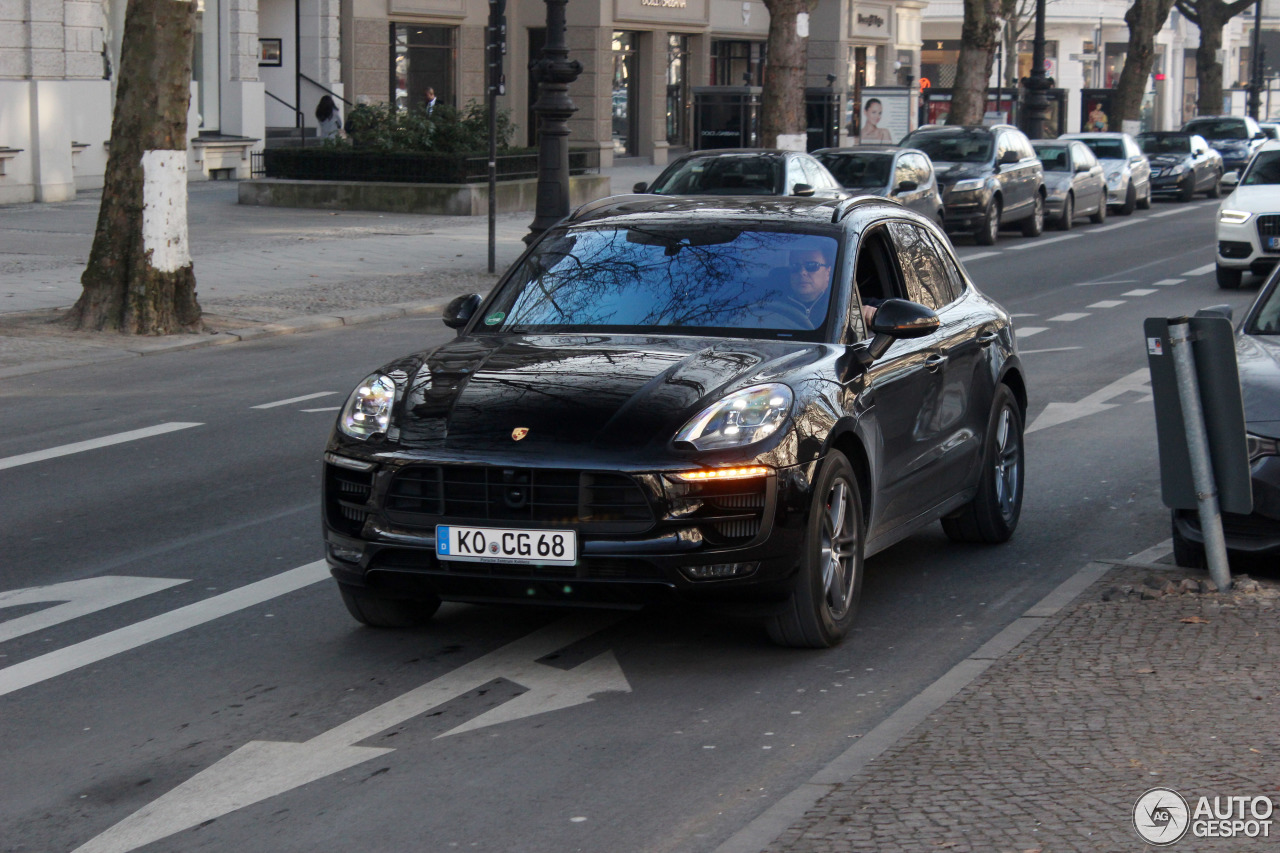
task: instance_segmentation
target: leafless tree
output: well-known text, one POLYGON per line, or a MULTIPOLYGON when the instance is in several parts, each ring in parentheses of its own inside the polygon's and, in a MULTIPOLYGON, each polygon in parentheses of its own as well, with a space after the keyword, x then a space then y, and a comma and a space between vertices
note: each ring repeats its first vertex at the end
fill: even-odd
POLYGON ((762 0, 770 16, 761 110, 761 144, 765 147, 785 147, 803 149, 805 140, 805 123, 804 100, 808 54, 807 18, 817 6, 818 0, 762 0), (801 37, 798 25, 800 14, 806 15, 805 36, 801 37))
POLYGON ((1255 0, 1239 0, 1229 3, 1218 0, 1175 0, 1175 8, 1200 29, 1200 39, 1196 54, 1197 82, 1198 86, 1197 113, 1201 115, 1217 115, 1223 111, 1223 66, 1218 60, 1218 52, 1222 46, 1222 33, 1225 26, 1231 19, 1255 5, 1255 0))
POLYGON ((964 13, 961 35, 962 41, 951 105, 947 120, 948 125, 980 125, 986 108, 988 80, 990 80, 1000 25, 1001 0, 964 0, 964 13))
POLYGON ((1153 66, 1155 57, 1154 41, 1156 34, 1163 27, 1175 0, 1133 0, 1133 4, 1124 16, 1129 28, 1129 38, 1126 59, 1112 99, 1112 108, 1109 118, 1109 130, 1121 131, 1125 120, 1138 120, 1141 115, 1142 101, 1153 66))

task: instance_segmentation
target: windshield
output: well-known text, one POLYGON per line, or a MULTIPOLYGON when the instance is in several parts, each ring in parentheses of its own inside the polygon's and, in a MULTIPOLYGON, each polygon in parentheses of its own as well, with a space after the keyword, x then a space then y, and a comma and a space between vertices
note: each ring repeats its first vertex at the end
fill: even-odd
POLYGON ((1222 140, 1245 140, 1249 138, 1248 130, 1244 122, 1238 119, 1224 119, 1220 120, 1206 119, 1189 122, 1183 129, 1185 133, 1201 135, 1207 139, 1222 140))
POLYGON ((1269 294, 1260 304, 1249 325, 1245 331, 1251 334, 1272 335, 1280 335, 1280 288, 1272 287, 1269 294))
POLYGON ((1149 155, 1170 154, 1185 154, 1190 152, 1190 137, 1185 135, 1153 136, 1140 135, 1138 141, 1142 152, 1149 155))
POLYGON ((1090 148, 1096 157, 1100 159, 1123 159, 1127 158, 1122 140, 1108 138, 1104 139, 1085 139, 1081 140, 1086 146, 1090 148))
POLYGON ((654 193, 672 195, 714 194, 719 195, 775 195, 782 184, 783 157, 777 156, 730 156, 697 157, 678 164, 670 171, 661 175, 648 190, 654 193))
POLYGON ((934 161, 980 163, 990 161, 992 152, 992 138, 990 134, 970 132, 941 132, 918 131, 911 134, 900 143, 904 147, 910 147, 922 150, 934 161))
POLYGON ((1257 154, 1248 167, 1240 183, 1244 185, 1275 185, 1280 184, 1280 151, 1265 151, 1257 154))
POLYGON ((1067 146, 1037 145, 1033 147, 1045 171, 1065 172, 1070 170, 1070 158, 1067 146))
POLYGON ((893 155, 883 154, 826 154, 817 157, 844 188, 884 188, 888 184, 893 155))
POLYGON ((775 336, 818 341, 831 295, 830 283, 835 266, 837 241, 829 236, 757 230, 719 224, 684 223, 577 229, 548 236, 512 275, 487 311, 476 331, 607 331, 725 334, 746 337, 775 336))

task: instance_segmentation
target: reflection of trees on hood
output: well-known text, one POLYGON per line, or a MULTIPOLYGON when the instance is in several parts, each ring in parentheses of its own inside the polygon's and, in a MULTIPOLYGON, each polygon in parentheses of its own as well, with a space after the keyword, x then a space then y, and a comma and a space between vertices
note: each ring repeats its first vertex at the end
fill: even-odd
POLYGON ((612 231, 580 232, 567 252, 561 246, 531 258, 523 272, 526 284, 509 312, 507 326, 542 325, 677 327, 727 327, 747 325, 762 314, 766 306, 782 297, 777 288, 764 285, 772 263, 785 262, 787 249, 816 238, 773 232, 715 233, 714 229, 673 231, 648 228, 612 231))

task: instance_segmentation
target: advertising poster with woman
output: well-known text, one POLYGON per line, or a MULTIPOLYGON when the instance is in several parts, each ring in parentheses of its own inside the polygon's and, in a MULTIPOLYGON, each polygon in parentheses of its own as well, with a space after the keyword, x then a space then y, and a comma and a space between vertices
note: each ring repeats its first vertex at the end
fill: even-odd
POLYGON ((909 120, 909 99, 906 89, 886 87, 882 89, 864 88, 861 104, 856 115, 853 114, 856 102, 849 100, 849 128, 852 144, 893 144, 901 139, 910 131, 909 120))

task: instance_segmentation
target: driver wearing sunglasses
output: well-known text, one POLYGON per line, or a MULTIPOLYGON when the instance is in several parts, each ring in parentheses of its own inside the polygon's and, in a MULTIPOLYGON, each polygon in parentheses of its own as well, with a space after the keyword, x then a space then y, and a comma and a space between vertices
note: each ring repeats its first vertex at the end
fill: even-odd
POLYGON ((833 259, 817 248, 796 249, 789 253, 790 291, 787 298, 802 310, 815 328, 823 321, 826 311, 826 297, 830 287, 833 259))

